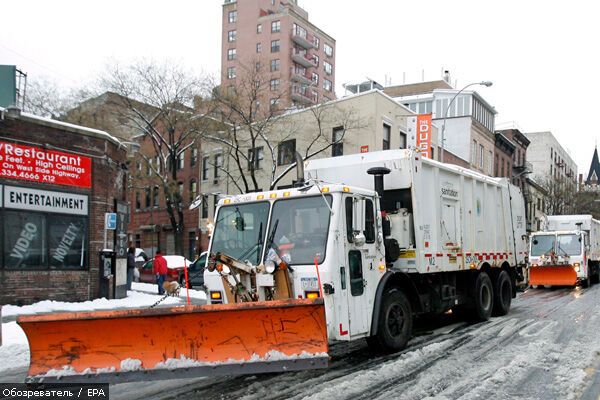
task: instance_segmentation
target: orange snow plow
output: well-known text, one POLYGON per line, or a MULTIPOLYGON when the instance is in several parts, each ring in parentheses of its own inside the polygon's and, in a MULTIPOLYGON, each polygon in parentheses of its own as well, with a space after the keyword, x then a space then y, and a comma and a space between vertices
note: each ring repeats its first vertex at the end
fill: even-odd
POLYGON ((529 283, 533 286, 539 285, 556 286, 573 286, 577 284, 577 274, 571 265, 556 265, 554 266, 541 266, 531 267, 529 271, 529 283))
POLYGON ((329 363, 325 313, 322 299, 293 300, 165 308, 67 313, 38 316, 21 316, 17 321, 27 335, 30 348, 29 381, 112 382, 123 382, 156 379, 170 379, 203 376, 242 374, 323 368, 329 363))

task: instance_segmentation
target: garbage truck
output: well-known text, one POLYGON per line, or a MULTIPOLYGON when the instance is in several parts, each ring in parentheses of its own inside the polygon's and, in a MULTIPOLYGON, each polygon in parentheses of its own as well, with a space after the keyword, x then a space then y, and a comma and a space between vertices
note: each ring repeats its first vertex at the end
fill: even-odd
POLYGON ((584 288, 600 281, 600 222, 589 215, 552 215, 547 217, 546 230, 539 232, 531 233, 528 265, 529 269, 529 285, 534 286, 574 286, 580 283, 584 288))
POLYGON ((291 188, 231 196, 221 199, 217 207, 205 275, 208 305, 146 310, 133 310, 30 317, 18 319, 29 339, 31 350, 30 380, 64 379, 114 381, 282 371, 327 367, 329 343, 366 338, 369 345, 378 351, 393 352, 403 349, 411 337, 414 316, 439 314, 452 310, 479 322, 508 313, 525 260, 526 246, 524 201, 520 189, 503 178, 494 178, 463 168, 431 160, 412 150, 389 150, 299 162, 298 182, 291 188))

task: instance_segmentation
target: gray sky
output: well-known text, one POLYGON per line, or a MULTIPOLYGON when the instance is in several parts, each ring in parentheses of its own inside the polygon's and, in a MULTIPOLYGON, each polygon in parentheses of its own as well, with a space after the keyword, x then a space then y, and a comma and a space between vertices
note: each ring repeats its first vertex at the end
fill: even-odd
MULTIPOLYGON (((593 98, 594 93, 600 93, 600 59, 598 52, 600 2, 575 0, 567 2, 528 0, 463 1, 397 0, 346 1, 342 0, 299 0, 300 5, 308 11, 310 20, 337 40, 336 67, 337 95, 343 95, 342 83, 369 77, 383 83, 387 77, 394 84, 409 83, 440 78, 442 69, 449 69, 457 89, 476 81, 491 80, 495 85, 477 90, 498 112, 496 123, 500 129, 513 121, 525 132, 551 130, 578 164, 579 172, 586 175, 599 132, 597 127, 589 122, 598 113, 599 105, 593 98)), ((220 65, 221 0, 171 1, 18 0, 1 2, 0 47, 0 64, 15 64, 33 78, 43 75, 56 80, 61 85, 77 87, 94 77, 112 59, 126 62, 142 57, 172 60, 196 71, 218 76, 220 65)))

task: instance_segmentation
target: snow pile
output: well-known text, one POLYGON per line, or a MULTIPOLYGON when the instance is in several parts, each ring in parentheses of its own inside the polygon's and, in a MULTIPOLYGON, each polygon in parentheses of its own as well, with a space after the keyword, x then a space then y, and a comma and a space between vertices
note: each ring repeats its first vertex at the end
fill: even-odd
POLYGON ((127 371, 137 371, 142 369, 142 361, 138 359, 134 359, 128 358, 128 359, 121 361, 120 367, 120 371, 126 372, 127 371))
POLYGON ((12 322, 2 324, 2 338, 3 344, 0 348, 0 360, 3 360, 0 364, 0 372, 18 368, 28 368, 30 355, 29 348, 26 336, 22 329, 14 321, 12 322))

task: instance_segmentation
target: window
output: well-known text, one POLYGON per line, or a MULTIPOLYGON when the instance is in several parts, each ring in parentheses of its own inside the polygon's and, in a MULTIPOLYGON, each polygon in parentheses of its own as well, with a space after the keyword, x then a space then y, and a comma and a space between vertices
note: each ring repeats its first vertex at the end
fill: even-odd
POLYGON ((477 163, 477 144, 476 140, 473 140, 472 144, 471 155, 471 163, 472 165, 476 165, 477 163))
POLYGON ((262 46, 260 42, 256 44, 256 52, 259 53, 261 52, 262 48, 262 46))
POLYGON ((311 92, 311 98, 314 103, 318 103, 318 92, 317 92, 313 90, 311 92))
POLYGON ((197 183, 195 179, 192 179, 189 184, 189 195, 190 203, 194 201, 197 195, 197 183))
POLYGON ((391 149, 390 148, 391 128, 388 124, 383 124, 383 138, 382 149, 385 150, 391 149))
POLYGON ((270 80, 270 90, 273 91, 277 91, 279 90, 280 80, 278 79, 274 79, 270 80))
POLYGON ((479 146, 479 167, 482 168, 484 167, 484 147, 481 143, 479 146))
POLYGON ((149 187, 145 189, 145 207, 148 208, 151 206, 151 187, 150 189, 149 187))
POLYGON ((147 162, 147 174, 149 177, 152 173, 152 159, 148 159, 147 162))
POLYGON ((233 30, 228 32, 228 42, 235 42, 236 40, 236 30, 233 30))
POLYGON ((324 79, 323 84, 323 89, 327 91, 331 91, 332 89, 332 82, 327 79, 324 79))
POLYGON ((227 96, 230 97, 234 97, 236 95, 236 91, 235 86, 231 85, 227 87, 227 96))
POLYGON ((348 256, 349 260, 348 260, 350 280, 350 290, 352 296, 361 296, 364 291, 364 282, 362 268, 362 258, 361 251, 357 250, 350 250, 348 256))
POLYGON ((314 66, 318 67, 319 65, 319 58, 315 53, 312 57, 312 62, 314 65, 314 66))
POLYGON ((192 148, 191 153, 190 165, 193 166, 195 166, 197 162, 198 156, 198 149, 196 148, 192 148))
POLYGON ((139 160, 137 161, 136 162, 136 170, 137 170, 139 174, 141 174, 142 168, 142 162, 143 161, 139 160))
POLYGON ((295 64, 294 69, 294 73, 297 75, 305 76, 306 74, 306 68, 299 65, 295 64))
POLYGON ((135 194, 135 209, 138 210, 141 208, 141 196, 139 191, 136 191, 135 194))
POLYGON ((280 69, 280 60, 278 59, 273 59, 272 61, 271 59, 270 70, 272 72, 279 71, 280 69))
POLYGON ((156 170, 157 174, 160 174, 161 172, 161 166, 162 164, 160 155, 155 158, 156 170))
POLYGON ((343 155, 343 139, 345 132, 342 126, 333 128, 332 133, 332 157, 341 156, 343 155))
POLYGON ((277 98, 271 98, 270 101, 270 106, 271 110, 277 109, 277 108, 279 104, 279 99, 277 98))
POLYGON ((312 41, 313 45, 317 50, 320 46, 320 40, 317 36, 313 36, 312 41))
POLYGON ((202 211, 201 218, 208 218, 208 196, 204 195, 202 195, 202 211))
POLYGON ((202 161, 202 180, 208 180, 209 170, 209 158, 205 156, 202 161))
POLYGON ((234 11, 230 11, 228 14, 228 19, 229 23, 235 23, 237 20, 237 12, 235 9, 234 11))
POLYGON ((280 50, 280 40, 274 40, 272 41, 271 42, 271 51, 272 53, 279 52, 280 50))
POLYGON ((180 170, 184 169, 185 163, 184 164, 185 156, 185 151, 183 151, 178 155, 177 169, 180 170))
POLYGON ((332 57, 333 53, 333 47, 326 43, 324 43, 324 50, 325 54, 329 57, 332 57))
POLYGON ((262 162, 264 156, 263 151, 263 146, 251 149, 248 149, 248 169, 251 170, 256 170, 261 169, 261 160, 262 162))
POLYGON ((276 33, 280 32, 281 26, 280 21, 278 20, 276 21, 272 21, 271 24, 271 31, 272 33, 276 33))
POLYGON ((228 79, 234 79, 236 76, 236 71, 235 67, 228 67, 227 73, 228 79))
POLYGON ((333 70, 332 67, 332 65, 326 61, 323 62, 324 68, 324 70, 327 75, 331 75, 333 70))
MULTIPOLYGON (((491 177, 493 174, 493 155, 491 150, 489 151, 488 160, 488 173, 491 177)), ((508 172, 508 168, 507 170, 507 176, 511 176, 510 175, 508 172)), ((507 162, 507 169, 508 167, 508 160, 507 162)))
POLYGON ((26 269, 30 268, 41 269, 84 269, 87 264, 87 229, 88 216, 78 216, 49 213, 14 211, 5 210, 2 221, 4 232, 4 254, 5 266, 12 269, 26 269))
POLYGON ((222 154, 216 154, 214 158, 214 179, 217 180, 221 175, 221 171, 223 158, 222 154))
POLYGON ((152 202, 153 207, 158 207, 159 205, 159 188, 158 186, 154 186, 152 196, 153 197, 152 202))
POLYGON ((407 147, 407 134, 401 131, 400 132, 400 141, 399 148, 402 149, 406 149, 407 147))
POLYGON ((290 139, 280 143, 278 149, 278 159, 277 161, 278 165, 287 165, 293 163, 295 158, 296 144, 296 139, 290 139))
POLYGON ((178 192, 181 200, 183 200, 184 184, 183 182, 178 182, 178 192))
POLYGON ((365 229, 364 234, 366 239, 366 243, 375 243, 375 213, 373 204, 372 200, 367 199, 365 202, 365 229))
POLYGON ((302 37, 306 39, 307 35, 307 33, 306 29, 294 23, 293 26, 293 35, 302 37))
POLYGON ((319 81, 319 76, 318 74, 313 72, 312 74, 311 81, 316 85, 318 85, 319 81))
POLYGON ((235 60, 236 58, 236 49, 228 49, 228 53, 227 58, 229 60, 235 60))
POLYGON ((256 33, 258 34, 262 33, 262 24, 258 24, 257 26, 256 33))

